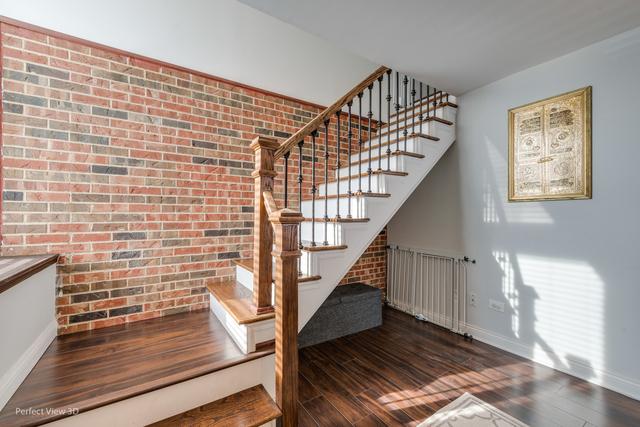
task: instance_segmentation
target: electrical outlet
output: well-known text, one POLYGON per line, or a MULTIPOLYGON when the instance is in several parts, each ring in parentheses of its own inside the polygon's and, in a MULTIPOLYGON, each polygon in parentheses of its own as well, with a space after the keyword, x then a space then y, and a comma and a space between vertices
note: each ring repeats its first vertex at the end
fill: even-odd
POLYGON ((498 312, 504 312, 504 302, 501 302, 491 299, 489 301, 489 308, 498 312))
POLYGON ((475 293, 471 293, 469 296, 469 304, 473 307, 477 306, 476 305, 476 303, 477 297, 475 293))

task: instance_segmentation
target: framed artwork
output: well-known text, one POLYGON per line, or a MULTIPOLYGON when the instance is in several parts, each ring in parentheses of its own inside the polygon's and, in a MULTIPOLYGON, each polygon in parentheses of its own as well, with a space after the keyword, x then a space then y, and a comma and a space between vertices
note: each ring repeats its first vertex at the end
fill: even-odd
POLYGON ((512 109, 508 112, 509 133, 509 177, 508 201, 526 201, 588 199, 592 198, 591 155, 591 86, 512 109))

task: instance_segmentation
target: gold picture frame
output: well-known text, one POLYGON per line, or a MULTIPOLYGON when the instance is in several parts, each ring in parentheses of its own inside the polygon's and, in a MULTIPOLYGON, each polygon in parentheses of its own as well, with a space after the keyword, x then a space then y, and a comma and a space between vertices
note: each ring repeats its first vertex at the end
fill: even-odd
POLYGON ((592 170, 591 97, 592 87, 588 86, 580 89, 510 109, 508 113, 508 202, 586 199, 592 199, 592 170))

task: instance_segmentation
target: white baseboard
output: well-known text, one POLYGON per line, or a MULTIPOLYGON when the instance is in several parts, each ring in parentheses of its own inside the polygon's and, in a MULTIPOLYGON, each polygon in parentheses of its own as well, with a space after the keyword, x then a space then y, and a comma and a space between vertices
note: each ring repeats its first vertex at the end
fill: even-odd
POLYGON ((0 410, 2 409, 42 356, 57 334, 57 322, 54 318, 46 327, 34 341, 31 345, 9 369, 0 380, 0 410))
POLYGON ((580 366, 580 362, 574 361, 571 367, 555 366, 546 359, 531 357, 535 353, 534 348, 527 346, 496 333, 471 324, 466 324, 466 331, 471 334, 477 340, 557 370, 625 395, 634 399, 640 400, 640 383, 628 379, 617 373, 596 368, 589 366, 580 366), (595 377, 586 377, 581 373, 590 371, 596 373, 595 377))

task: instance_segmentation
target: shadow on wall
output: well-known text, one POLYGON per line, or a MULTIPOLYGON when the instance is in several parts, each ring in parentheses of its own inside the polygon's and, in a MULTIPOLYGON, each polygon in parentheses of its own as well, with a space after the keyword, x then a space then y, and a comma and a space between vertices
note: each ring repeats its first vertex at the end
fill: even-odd
POLYGON ((486 150, 480 150, 488 156, 483 164, 491 166, 484 170, 483 193, 483 223, 493 229, 491 235, 492 258, 489 262, 488 277, 493 277, 484 285, 495 287, 486 293, 497 298, 502 297, 506 303, 505 312, 511 319, 510 326, 501 331, 504 336, 520 344, 524 355, 566 372, 571 372, 591 380, 600 380, 597 370, 604 369, 605 356, 604 327, 604 282, 590 262, 557 255, 578 253, 570 240, 552 246, 545 242, 544 236, 560 233, 563 223, 558 219, 553 217, 545 207, 549 203, 573 203, 577 209, 582 201, 556 202, 523 202, 510 204, 498 203, 506 195, 507 161, 487 138, 484 142, 486 150))

